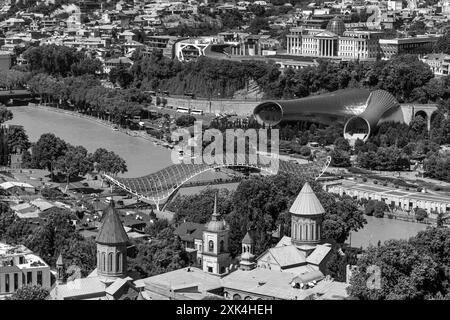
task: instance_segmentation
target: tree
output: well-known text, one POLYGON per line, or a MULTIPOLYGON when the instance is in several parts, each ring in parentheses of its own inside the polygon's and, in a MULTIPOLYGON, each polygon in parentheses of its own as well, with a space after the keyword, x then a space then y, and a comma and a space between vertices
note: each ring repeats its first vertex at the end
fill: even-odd
POLYGON ((16 151, 17 150, 24 151, 29 149, 31 145, 29 141, 28 136, 25 131, 23 127, 17 126, 11 126, 6 132, 6 138, 8 146, 8 149, 12 152, 16 151))
POLYGON ((63 156, 67 149, 67 145, 65 141, 57 137, 52 133, 47 133, 42 135, 37 142, 33 145, 32 150, 32 154, 35 163, 39 165, 39 168, 45 168, 50 172, 53 180, 54 169, 57 159, 63 156))
POLYGON ((94 163, 94 167, 97 172, 101 174, 103 173, 110 174, 115 176, 119 173, 125 173, 127 170, 126 162, 119 156, 113 152, 107 150, 103 148, 98 148, 91 157, 91 161, 94 163))
POLYGON ((145 233, 149 235, 153 238, 157 236, 162 230, 168 227, 169 227, 169 223, 167 219, 158 219, 145 228, 145 233))
POLYGON ((131 72, 129 71, 127 66, 123 64, 122 64, 117 67, 112 68, 109 74, 109 78, 112 83, 116 83, 120 85, 123 88, 127 88, 133 81, 133 76, 131 72))
POLYGON ((0 124, 12 119, 13 117, 13 115, 11 111, 4 106, 0 105, 0 124))
POLYGON ((182 127, 188 127, 193 126, 196 119, 194 116, 190 115, 182 115, 176 119, 176 125, 182 127))
POLYGON ((426 217, 427 219, 428 214, 427 211, 421 208, 416 208, 415 211, 415 217, 417 221, 423 221, 426 217))
POLYGON ((439 276, 438 265, 430 255, 425 252, 421 252, 412 244, 404 240, 390 240, 377 247, 369 247, 359 259, 356 265, 357 269, 352 275, 350 282, 350 286, 347 290, 350 296, 363 300, 403 300, 424 299, 430 295, 435 295, 443 289, 441 279, 439 276), (380 287, 373 288, 367 285, 369 278, 374 274, 368 270, 380 268, 380 287))
POLYGON ((26 241, 25 245, 45 260, 50 265, 54 266, 57 258, 60 253, 64 254, 70 247, 74 241, 81 241, 82 237, 78 234, 71 221, 77 218, 67 210, 54 207, 46 211, 44 223, 36 229, 29 239, 26 241))
POLYGON ((336 149, 331 152, 331 166, 340 167, 349 167, 351 166, 350 157, 348 153, 349 152, 343 151, 340 149, 336 149))
POLYGON ((433 51, 436 53, 441 53, 450 54, 450 31, 447 31, 443 36, 439 37, 437 41, 434 46, 433 51))
POLYGON ((168 227, 159 232, 155 239, 150 242, 143 242, 141 241, 136 243, 137 249, 137 254, 135 258, 129 259, 129 271, 138 271, 143 278, 179 269, 188 266, 189 260, 188 256, 181 243, 180 239, 174 235, 172 227, 168 227))
POLYGON ((221 215, 225 216, 232 210, 231 195, 227 189, 219 189, 208 188, 201 191, 198 194, 178 196, 168 205, 168 210, 175 212, 174 221, 180 223, 185 220, 191 222, 203 224, 210 221, 213 211, 215 195, 217 198, 217 210, 221 215))
POLYGON ((5 298, 8 300, 45 300, 49 295, 49 291, 37 285, 25 285, 17 290, 10 298, 5 298))
POLYGON ((351 150, 348 140, 342 137, 338 137, 334 142, 335 149, 336 149, 348 152, 351 150))
POLYGON ((93 164, 90 158, 87 151, 84 147, 80 146, 76 146, 68 145, 64 155, 61 156, 57 159, 55 167, 58 170, 66 176, 66 191, 69 185, 70 178, 74 176, 84 175, 93 170, 93 164))
POLYGON ((348 196, 342 197, 339 201, 335 201, 332 196, 324 192, 318 195, 320 195, 319 199, 324 207, 325 211, 323 223, 322 228, 323 226, 322 238, 336 241, 338 243, 344 243, 349 236, 351 231, 357 231, 362 228, 367 222, 363 215, 352 198, 348 196))
POLYGON ((389 209, 386 204, 382 201, 374 200, 369 200, 366 205, 365 208, 365 214, 369 216, 382 217, 384 216, 384 212, 389 210, 389 209))
POLYGON ((103 66, 101 61, 97 59, 87 58, 86 58, 71 66, 72 73, 76 76, 80 76, 86 74, 94 75, 102 73, 103 69, 103 66))

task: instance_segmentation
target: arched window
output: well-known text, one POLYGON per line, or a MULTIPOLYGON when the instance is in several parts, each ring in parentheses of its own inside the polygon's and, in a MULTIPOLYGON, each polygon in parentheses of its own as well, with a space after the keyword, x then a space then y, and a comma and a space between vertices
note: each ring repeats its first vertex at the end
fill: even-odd
POLYGON ((121 272, 122 270, 122 256, 121 252, 117 252, 116 255, 116 272, 121 272))
POLYGON ((248 296, 247 296, 243 299, 246 300, 252 300, 252 297, 248 296))
POLYGON ((110 272, 114 271, 112 270, 113 268, 113 255, 114 254, 110 253, 108 255, 108 271, 110 272))
POLYGON ((102 254, 102 264, 101 269, 102 271, 106 271, 106 254, 104 251, 102 254))
POLYGON ((220 252, 224 252, 225 251, 224 246, 224 240, 221 240, 220 243, 220 252))
POLYGON ((238 294, 234 294, 233 296, 233 300, 242 300, 241 296, 238 294))
POLYGON ((214 250, 214 243, 211 239, 208 244, 208 246, 209 252, 213 252, 214 250))

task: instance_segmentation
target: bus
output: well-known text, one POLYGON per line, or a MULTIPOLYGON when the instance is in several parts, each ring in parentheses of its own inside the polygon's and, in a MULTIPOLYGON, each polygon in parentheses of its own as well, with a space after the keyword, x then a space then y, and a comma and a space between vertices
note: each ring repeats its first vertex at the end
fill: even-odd
POLYGON ((192 109, 190 113, 193 115, 203 115, 203 110, 193 109, 192 109))
POLYGON ((189 113, 189 109, 184 107, 177 107, 176 112, 181 113, 189 113))

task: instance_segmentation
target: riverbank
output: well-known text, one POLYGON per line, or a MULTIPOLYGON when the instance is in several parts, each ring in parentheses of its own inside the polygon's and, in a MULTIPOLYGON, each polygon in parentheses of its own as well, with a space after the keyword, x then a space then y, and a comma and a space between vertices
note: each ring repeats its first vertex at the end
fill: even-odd
POLYGON ((99 148, 105 148, 114 152, 125 160, 129 171, 119 176, 123 177, 137 177, 152 173, 162 169, 168 166, 172 163, 171 158, 171 150, 156 144, 155 140, 151 139, 140 138, 118 131, 113 130, 110 124, 95 118, 60 109, 51 108, 43 106, 39 107, 33 106, 8 107, 13 113, 13 119, 6 122, 6 124, 22 125, 25 129, 30 141, 34 142, 38 140, 42 134, 48 133, 52 133, 69 143, 73 145, 82 145, 90 152, 94 152, 99 148))
POLYGON ((51 107, 39 104, 35 104, 29 103, 27 107, 34 107, 43 109, 49 111, 56 112, 69 115, 88 120, 109 128, 116 131, 126 134, 133 137, 138 137, 154 143, 158 145, 166 142, 148 134, 144 131, 136 131, 122 128, 108 121, 104 120, 91 116, 79 113, 80 112, 51 107))

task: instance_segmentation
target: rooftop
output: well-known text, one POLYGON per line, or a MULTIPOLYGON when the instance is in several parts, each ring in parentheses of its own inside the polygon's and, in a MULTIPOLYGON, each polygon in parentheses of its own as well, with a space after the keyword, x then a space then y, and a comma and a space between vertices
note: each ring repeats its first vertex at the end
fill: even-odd
POLYGON ((119 216, 116 211, 114 207, 114 203, 115 202, 111 201, 103 219, 103 223, 97 237, 96 242, 104 244, 119 244, 128 242, 128 237, 119 216))
POLYGON ((308 182, 306 182, 291 207, 289 212, 296 215, 320 215, 326 212, 317 197, 310 186, 308 182))

